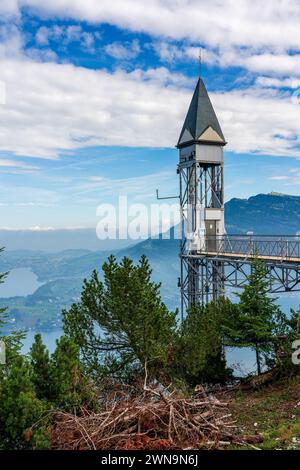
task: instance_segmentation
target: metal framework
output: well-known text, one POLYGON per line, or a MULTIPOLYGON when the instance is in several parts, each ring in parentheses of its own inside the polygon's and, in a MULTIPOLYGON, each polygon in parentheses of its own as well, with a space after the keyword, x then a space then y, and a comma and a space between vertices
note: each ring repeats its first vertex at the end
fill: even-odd
POLYGON ((246 284, 251 267, 251 262, 254 257, 264 260, 268 272, 267 277, 270 285, 269 293, 279 293, 295 291, 300 291, 300 236, 256 236, 226 235, 218 237, 206 237, 201 251, 192 253, 184 251, 184 246, 181 255, 181 268, 182 280, 181 287, 182 313, 193 303, 205 304, 223 294, 226 287, 233 288, 241 288, 246 284), (190 279, 191 271, 193 275, 193 283, 190 279), (210 249, 213 244, 215 249, 210 249))
POLYGON ((300 237, 276 236, 226 235, 224 224, 224 165, 223 148, 226 142, 203 81, 201 77, 199 77, 178 141, 179 157, 178 171, 180 183, 181 237, 180 257, 181 261, 181 277, 180 281, 182 317, 187 308, 196 303, 205 304, 223 295, 227 286, 236 288, 244 286, 251 269, 251 262, 254 257, 258 257, 266 262, 271 292, 287 292, 300 290, 300 237))
MULTIPOLYGON (((180 252, 181 266, 181 311, 183 316, 185 309, 196 303, 208 303, 210 300, 215 299, 224 294, 225 290, 224 275, 224 262, 217 259, 209 258, 197 250, 193 250, 189 244, 188 234, 194 233, 199 225, 199 214, 203 208, 215 210, 223 210, 224 204, 224 195, 223 191, 224 183, 224 177, 223 164, 215 164, 198 162, 193 159, 189 162, 185 162, 178 165, 178 171, 180 178, 180 186, 181 230, 182 235, 180 252)), ((213 237, 206 237, 206 245, 205 249, 215 252, 217 248, 217 240, 215 236, 213 237)))
POLYGON ((251 261, 255 256, 265 261, 268 271, 268 277, 270 284, 270 293, 300 291, 300 236, 294 236, 215 235, 211 236, 207 235, 201 240, 201 246, 193 249, 187 235, 194 232, 199 224, 199 213, 202 209, 223 210, 224 199, 223 188, 223 165, 206 164, 192 160, 191 162, 179 164, 178 171, 180 178, 180 186, 181 228, 182 234, 180 254, 181 264, 181 306, 182 316, 188 307, 197 303, 205 304, 223 295, 226 287, 237 288, 244 286, 250 271, 251 261))

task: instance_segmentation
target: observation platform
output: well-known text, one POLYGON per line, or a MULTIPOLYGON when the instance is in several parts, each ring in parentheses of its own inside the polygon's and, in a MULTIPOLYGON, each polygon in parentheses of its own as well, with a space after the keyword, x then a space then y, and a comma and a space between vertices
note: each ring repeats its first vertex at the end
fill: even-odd
POLYGON ((293 236, 235 235, 226 235, 213 237, 207 236, 202 250, 198 252, 193 252, 187 256, 206 256, 210 258, 223 259, 221 260, 230 259, 248 261, 254 258, 258 258, 267 262, 272 262, 276 264, 292 264, 300 266, 300 236, 293 236))

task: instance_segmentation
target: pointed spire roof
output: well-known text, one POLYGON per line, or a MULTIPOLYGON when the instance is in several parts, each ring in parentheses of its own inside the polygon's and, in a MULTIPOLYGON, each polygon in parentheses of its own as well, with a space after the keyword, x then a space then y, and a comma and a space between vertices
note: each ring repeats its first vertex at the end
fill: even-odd
POLYGON ((216 115, 204 84, 203 80, 199 78, 198 82, 191 101, 189 108, 178 142, 177 146, 180 147, 192 142, 207 142, 216 144, 225 145, 226 142, 216 115))

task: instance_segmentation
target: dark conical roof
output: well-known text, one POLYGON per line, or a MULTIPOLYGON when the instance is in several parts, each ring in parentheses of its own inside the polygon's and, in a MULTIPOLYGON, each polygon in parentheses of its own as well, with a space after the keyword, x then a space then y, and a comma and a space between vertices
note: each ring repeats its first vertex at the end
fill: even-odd
POLYGON ((187 142, 198 141, 202 134, 204 134, 200 140, 216 143, 218 141, 220 145, 225 145, 226 142, 216 115, 204 84, 203 80, 199 78, 198 82, 193 95, 178 142, 177 146, 186 145, 187 142), (210 132, 205 133, 206 129, 210 132))

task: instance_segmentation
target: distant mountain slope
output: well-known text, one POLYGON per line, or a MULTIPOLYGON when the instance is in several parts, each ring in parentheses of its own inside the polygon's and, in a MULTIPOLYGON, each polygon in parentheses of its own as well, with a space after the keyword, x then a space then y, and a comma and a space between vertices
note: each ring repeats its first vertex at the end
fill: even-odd
MULTIPOLYGON (((7 306, 15 319, 16 325, 44 329, 56 328, 60 323, 60 315, 61 309, 70 305, 80 294, 83 278, 90 277, 92 271, 96 269, 101 273, 102 264, 113 251, 119 261, 126 255, 137 262, 141 255, 146 255, 150 262, 153 272, 153 280, 162 283, 161 293, 163 299, 170 308, 175 309, 179 304, 179 290, 176 286, 180 270, 179 257, 179 240, 158 238, 160 239, 148 239, 129 247, 118 250, 104 251, 68 250, 57 253, 47 253, 35 251, 5 251, 0 257, 0 272, 12 270, 17 267, 28 267, 38 276, 40 281, 45 282, 34 294, 26 297, 18 297, 0 299, 0 307, 7 306)), ((225 212, 226 224, 228 233, 245 233, 250 230, 257 234, 294 234, 300 230, 300 197, 275 194, 265 195, 261 194, 247 199, 233 199, 226 204, 225 212)))
MULTIPOLYGON (((29 267, 38 275, 40 281, 54 280, 58 278, 81 277, 89 275, 93 269, 99 269, 110 253, 114 252, 119 259, 126 255, 136 262, 142 254, 146 255, 151 262, 155 274, 162 279, 178 266, 179 240, 158 238, 160 239, 148 239, 120 250, 99 251, 77 250, 67 250, 57 253, 48 253, 29 251, 5 251, 0 258, 0 272, 10 270, 19 267, 29 267)), ((225 216, 227 233, 245 233, 252 230, 255 234, 296 234, 300 229, 300 197, 274 194, 261 194, 245 199, 231 199, 225 206, 225 216)))
POLYGON ((239 199, 235 198, 226 203, 225 208, 225 222, 228 233, 245 233, 248 231, 252 231, 256 234, 276 235, 280 234, 285 235, 293 235, 300 231, 300 196, 292 196, 275 193, 269 194, 261 194, 245 199, 239 199))

